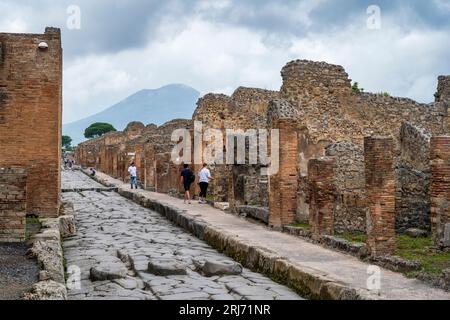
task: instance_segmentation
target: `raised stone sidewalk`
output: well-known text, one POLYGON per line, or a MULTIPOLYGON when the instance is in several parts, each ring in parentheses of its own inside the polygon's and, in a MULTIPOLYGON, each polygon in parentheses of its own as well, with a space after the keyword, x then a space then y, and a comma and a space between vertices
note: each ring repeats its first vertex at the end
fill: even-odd
POLYGON ((434 288, 416 279, 409 279, 400 274, 365 263, 354 257, 315 245, 293 236, 272 230, 260 224, 254 223, 211 207, 207 205, 193 204, 183 204, 183 201, 166 195, 142 190, 130 190, 129 185, 98 172, 95 179, 108 187, 117 187, 120 194, 146 207, 156 211, 188 230, 215 248, 230 256, 252 270, 266 274, 282 283, 300 291, 305 297, 325 299, 378 299, 401 300, 450 300, 450 293, 434 288), (379 268, 380 272, 380 290, 368 290, 368 283, 377 283, 373 273, 379 268))

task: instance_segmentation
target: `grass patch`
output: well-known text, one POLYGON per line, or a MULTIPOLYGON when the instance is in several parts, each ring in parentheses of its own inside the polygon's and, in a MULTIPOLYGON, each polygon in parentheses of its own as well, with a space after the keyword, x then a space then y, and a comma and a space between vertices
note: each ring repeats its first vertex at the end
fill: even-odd
POLYGON ((367 239, 367 235, 364 233, 354 233, 347 232, 343 233, 339 233, 335 235, 338 237, 347 240, 348 242, 355 243, 366 243, 367 239))
POLYGON ((311 229, 311 227, 308 223, 302 222, 304 223, 295 223, 291 225, 292 227, 301 228, 309 230, 311 229))
POLYGON ((421 238, 413 238, 406 235, 399 235, 396 237, 397 245, 396 255, 408 260, 415 260, 421 263, 422 267, 422 271, 432 275, 440 275, 444 269, 450 268, 450 252, 441 252, 432 250, 433 243, 431 237, 421 238))
POLYGON ((30 240, 31 236, 32 236, 38 233, 41 228, 41 223, 38 216, 34 215, 27 215, 26 218, 26 224, 25 237, 26 241, 30 240))
POLYGON ((213 195, 207 195, 206 199, 210 201, 215 202, 215 199, 213 195))

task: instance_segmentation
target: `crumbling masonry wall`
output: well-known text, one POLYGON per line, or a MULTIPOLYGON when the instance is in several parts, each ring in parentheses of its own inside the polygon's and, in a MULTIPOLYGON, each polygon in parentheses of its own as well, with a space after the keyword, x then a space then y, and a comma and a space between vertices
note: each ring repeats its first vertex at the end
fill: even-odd
POLYGON ((27 200, 26 195, 26 189, 27 177, 26 170, 22 168, 0 168, 0 242, 21 242, 25 240, 25 233, 26 225, 25 221, 26 213, 26 204, 27 200))
POLYGON ((325 63, 302 60, 289 62, 282 70, 283 85, 279 95, 298 110, 299 142, 299 174, 298 218, 302 219, 309 216, 307 166, 309 160, 325 156, 327 147, 335 142, 346 141, 362 147, 364 137, 375 135, 392 136, 394 140, 394 156, 396 160, 400 155, 400 127, 404 121, 421 127, 433 134, 440 134, 448 131, 448 103, 440 100, 446 99, 448 84, 441 76, 439 83, 439 100, 433 103, 427 104, 418 103, 410 99, 393 97, 375 94, 353 92, 351 88, 351 81, 344 69, 340 66, 325 63))
POLYGON ((334 209, 334 230, 339 233, 346 232, 366 232, 366 215, 367 201, 365 185, 365 173, 364 152, 362 147, 350 142, 338 142, 328 146, 325 152, 326 156, 335 159, 336 165, 335 164, 333 179, 336 191, 336 205, 334 209))
POLYGON ((436 94, 435 93, 436 102, 439 102, 450 101, 450 76, 439 76, 438 79, 438 86, 436 94))
POLYGON ((27 185, 27 209, 29 213, 37 214, 43 217, 54 217, 58 213, 60 190, 61 123, 62 105, 62 53, 60 29, 47 28, 44 34, 14 34, 0 33, 0 45, 1 49, 0 62, 0 168, 15 167, 22 167, 26 169, 28 174, 27 185), (45 42, 49 48, 39 48, 40 42, 45 42))
POLYGON ((410 228, 418 228, 423 230, 430 231, 430 162, 430 143, 431 133, 424 129, 416 126, 410 123, 405 123, 401 125, 400 134, 400 156, 397 161, 396 170, 396 230, 401 233, 410 228))

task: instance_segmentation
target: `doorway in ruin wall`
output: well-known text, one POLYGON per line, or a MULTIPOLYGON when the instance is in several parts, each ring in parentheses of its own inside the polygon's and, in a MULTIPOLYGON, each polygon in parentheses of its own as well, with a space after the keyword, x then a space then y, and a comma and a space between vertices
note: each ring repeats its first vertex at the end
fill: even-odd
POLYGON ((249 206, 268 207, 268 176, 261 176, 261 166, 257 165, 233 165, 231 171, 229 182, 230 189, 229 198, 230 207, 236 212, 239 206, 247 205, 249 206))
POLYGON ((318 142, 314 142, 311 138, 307 127, 300 127, 298 135, 299 168, 298 181, 297 213, 297 220, 300 222, 309 222, 309 192, 308 169, 308 162, 312 159, 316 159, 325 156, 326 148, 333 142, 329 140, 319 140, 318 142))

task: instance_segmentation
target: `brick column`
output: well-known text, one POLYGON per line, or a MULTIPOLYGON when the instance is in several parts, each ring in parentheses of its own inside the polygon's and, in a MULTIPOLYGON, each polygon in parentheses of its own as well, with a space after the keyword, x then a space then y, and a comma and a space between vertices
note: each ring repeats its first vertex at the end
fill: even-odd
POLYGON ((284 225, 288 225, 295 222, 297 206, 298 178, 298 140, 297 123, 295 119, 274 119, 272 123, 272 129, 279 129, 279 173, 269 176, 269 226, 279 228, 284 225))
POLYGON ((431 163, 431 183, 430 187, 431 201, 431 221, 433 240, 435 245, 439 247, 450 247, 450 163, 450 136, 441 136, 431 138, 431 151, 430 155, 431 163))
POLYGON ((310 215, 309 219, 312 231, 315 235, 334 235, 334 211, 336 204, 336 188, 334 182, 334 171, 336 163, 335 159, 329 158, 323 158, 319 159, 313 159, 308 162, 308 172, 310 203, 310 215))
POLYGON ((364 141, 365 163, 365 175, 368 204, 367 225, 367 232, 368 238, 367 243, 372 256, 379 256, 393 254, 396 248, 395 233, 395 181, 393 165, 393 139, 386 137, 366 137, 364 141))
POLYGON ((26 192, 27 177, 26 170, 20 168, 8 169, 0 168, 0 242, 21 242, 25 240, 26 218, 26 205, 27 201, 26 192))

